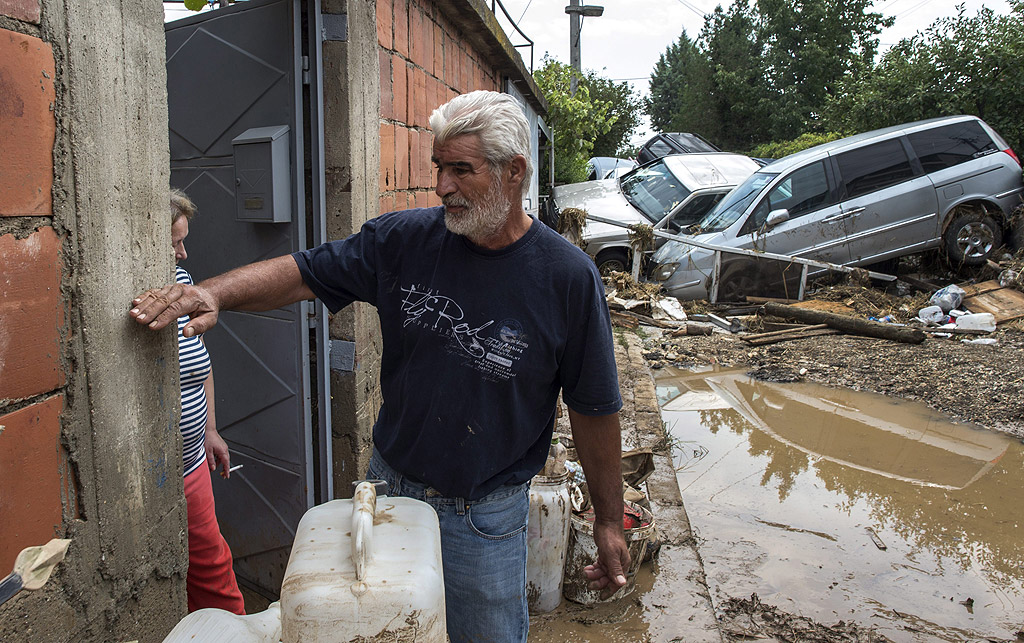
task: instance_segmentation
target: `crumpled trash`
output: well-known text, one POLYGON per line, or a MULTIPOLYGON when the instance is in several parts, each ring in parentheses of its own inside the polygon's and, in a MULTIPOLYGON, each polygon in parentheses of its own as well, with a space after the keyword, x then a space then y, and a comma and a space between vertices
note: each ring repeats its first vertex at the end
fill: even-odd
POLYGON ((943 312, 947 313, 952 310, 958 308, 962 302, 965 294, 964 290, 955 284, 951 284, 935 292, 931 297, 929 301, 931 304, 939 306, 943 312))
POLYGON ((946 322, 947 314, 943 311, 941 307, 937 305, 931 305, 919 310, 918 318, 923 321, 929 323, 941 324, 946 322))
POLYGON ((961 339, 962 343, 981 345, 994 345, 998 343, 998 340, 994 338, 979 338, 975 339, 961 339))

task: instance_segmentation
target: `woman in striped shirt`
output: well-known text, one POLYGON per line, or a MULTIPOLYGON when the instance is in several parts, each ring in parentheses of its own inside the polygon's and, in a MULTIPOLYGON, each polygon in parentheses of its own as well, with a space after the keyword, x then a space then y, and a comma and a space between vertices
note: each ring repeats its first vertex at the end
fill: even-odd
MULTIPOLYGON (((183 330, 189 318, 183 315, 177 322, 178 334, 181 398, 181 416, 179 427, 182 435, 184 466, 184 488, 187 505, 189 564, 186 582, 189 612, 204 608, 216 607, 244 615, 244 603, 233 572, 231 552, 221 533, 217 522, 210 474, 220 464, 224 478, 229 477, 230 459, 227 445, 217 432, 215 423, 213 374, 209 355, 200 336, 184 337, 183 330)), ((181 190, 172 190, 170 197, 172 224, 172 243, 176 264, 188 257, 183 242, 189 233, 188 223, 195 215, 196 207, 181 190)), ((191 275, 181 267, 176 265, 176 279, 178 283, 192 284, 191 275)))

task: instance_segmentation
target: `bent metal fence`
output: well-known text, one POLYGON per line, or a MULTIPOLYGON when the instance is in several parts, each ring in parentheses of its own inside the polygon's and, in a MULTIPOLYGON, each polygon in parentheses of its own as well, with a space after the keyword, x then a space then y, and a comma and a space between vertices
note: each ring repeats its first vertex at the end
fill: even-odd
MULTIPOLYGON (((662 230, 653 230, 655 236, 715 252, 711 286, 709 290, 709 302, 717 303, 722 272, 723 256, 745 256, 760 260, 772 260, 800 266, 797 299, 804 300, 808 272, 811 267, 846 273, 850 273, 864 269, 800 257, 748 249, 734 248, 698 241, 690 236, 667 233, 662 230)), ((594 221, 629 229, 629 224, 598 216, 588 214, 587 218, 594 221)), ((865 271, 869 277, 883 281, 895 281, 897 276, 873 271, 865 271)))

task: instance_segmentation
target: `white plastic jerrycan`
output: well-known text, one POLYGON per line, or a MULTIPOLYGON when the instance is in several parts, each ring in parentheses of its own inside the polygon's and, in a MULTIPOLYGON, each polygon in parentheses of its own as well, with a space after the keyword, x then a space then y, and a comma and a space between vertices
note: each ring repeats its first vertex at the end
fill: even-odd
POLYGON ((360 482, 352 500, 334 500, 308 510, 298 525, 281 591, 281 640, 286 643, 348 643, 353 641, 390 640, 445 643, 446 639, 445 609, 439 526, 436 514, 428 504, 413 499, 378 495, 374 483, 360 482))
POLYGON ((225 610, 212 608, 198 610, 189 614, 178 623, 165 639, 163 643, 221 643, 227 641, 251 643, 279 643, 281 635, 280 603, 274 602, 264 611, 251 615, 239 616, 225 610))

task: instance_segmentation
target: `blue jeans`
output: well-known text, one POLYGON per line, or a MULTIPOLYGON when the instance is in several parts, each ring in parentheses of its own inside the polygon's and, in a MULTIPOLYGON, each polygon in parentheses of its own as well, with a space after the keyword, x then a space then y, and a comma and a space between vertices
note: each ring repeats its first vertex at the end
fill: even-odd
POLYGON ((410 480, 390 467, 374 449, 366 478, 385 480, 389 486, 389 495, 408 497, 427 502, 437 513, 440 526, 445 593, 447 632, 451 643, 526 643, 529 624, 526 596, 527 522, 529 507, 529 484, 507 485, 478 500, 444 497, 431 487, 410 480))

